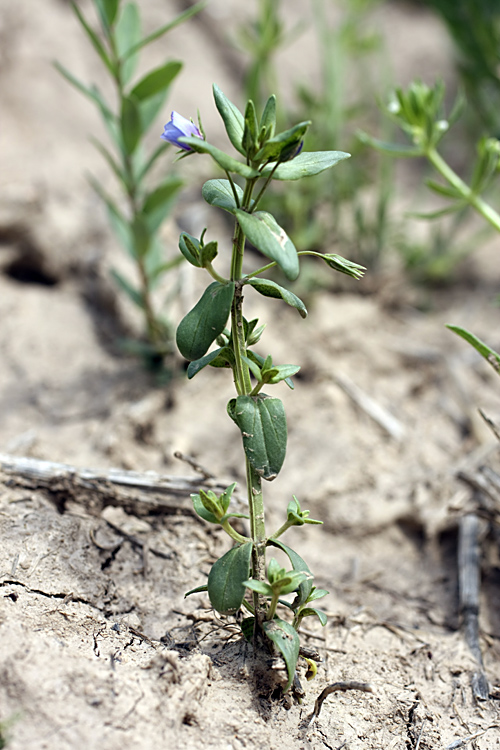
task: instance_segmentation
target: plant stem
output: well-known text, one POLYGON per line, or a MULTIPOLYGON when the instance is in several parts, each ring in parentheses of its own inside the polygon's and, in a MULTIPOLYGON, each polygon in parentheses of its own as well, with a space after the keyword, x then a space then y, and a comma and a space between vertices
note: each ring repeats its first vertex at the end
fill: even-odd
POLYGON ((427 157, 432 164, 450 185, 458 190, 467 202, 471 205, 498 231, 500 231, 500 215, 487 203, 470 188, 449 166, 434 148, 430 148, 427 152, 427 157))
MULTIPOLYGON (((235 384, 239 395, 251 395, 252 387, 249 368, 241 357, 246 356, 246 343, 242 309, 243 297, 243 287, 241 283, 245 237, 238 223, 236 222, 233 240, 233 248, 231 266, 231 280, 237 283, 231 311, 231 323, 233 350, 235 359, 235 384)), ((246 473, 251 537, 253 542, 252 561, 252 578, 261 581, 265 581, 265 550, 266 540, 262 483, 261 477, 256 473, 246 457, 246 473)), ((265 605, 259 598, 258 594, 254 591, 253 599, 256 629, 257 633, 265 617, 265 605)), ((242 208, 247 210, 250 205, 255 180, 247 180, 242 201, 242 208)))
POLYGON ((227 520, 221 524, 226 533, 235 541, 240 544, 250 541, 249 538, 240 534, 230 525, 229 520, 227 520))

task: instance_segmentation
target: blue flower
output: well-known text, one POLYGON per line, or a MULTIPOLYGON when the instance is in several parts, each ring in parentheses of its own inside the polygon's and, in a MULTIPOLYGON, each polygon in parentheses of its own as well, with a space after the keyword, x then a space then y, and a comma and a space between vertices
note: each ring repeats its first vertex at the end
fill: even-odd
POLYGON ((171 121, 164 126, 164 131, 160 137, 178 148, 188 152, 193 150, 189 145, 179 142, 179 138, 187 136, 192 136, 197 137, 203 140, 203 136, 199 129, 192 121, 188 120, 173 110, 171 117, 171 121))

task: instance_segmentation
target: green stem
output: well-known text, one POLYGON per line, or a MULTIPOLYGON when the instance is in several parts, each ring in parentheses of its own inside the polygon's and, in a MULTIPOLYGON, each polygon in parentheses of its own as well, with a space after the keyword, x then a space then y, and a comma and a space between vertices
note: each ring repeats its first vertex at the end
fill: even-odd
MULTIPOLYGON (((241 357, 246 356, 246 344, 243 320, 242 306, 243 298, 242 272, 245 238, 240 226, 236 222, 233 240, 233 249, 231 265, 231 280, 237 283, 231 311, 231 324, 233 349, 235 360, 235 381, 238 395, 249 395, 252 391, 252 387, 249 368, 241 357)), ((265 581, 265 552, 266 540, 262 486, 261 478, 246 458, 246 471, 251 537, 253 542, 252 559, 252 578, 261 581, 265 581)), ((265 617, 265 605, 256 592, 253 592, 253 600, 257 633, 265 617)), ((247 180, 241 205, 244 210, 248 210, 251 202, 255 180, 247 180)))
POLYGON ((218 283, 224 284, 228 283, 228 280, 221 276, 213 267, 212 263, 208 262, 205 266, 205 268, 215 281, 220 282, 218 283))
POLYGON ((470 188, 449 166, 434 148, 430 148, 425 155, 436 169, 452 187, 456 188, 468 203, 474 207, 497 231, 500 231, 500 215, 487 203, 470 188))
POLYGON ((229 520, 227 520, 221 524, 222 527, 227 534, 235 541, 239 543, 246 543, 251 541, 249 538, 240 534, 230 525, 229 520))
POLYGON ((279 591, 273 593, 273 596, 268 608, 266 615, 266 620, 272 620, 274 617, 279 599, 279 591))
MULTIPOLYGON (((264 506, 261 477, 257 474, 246 458, 246 467, 248 498, 251 533, 252 539, 254 543, 252 554, 252 578, 261 581, 265 581, 265 552, 267 539, 266 536, 265 525, 264 506)), ((256 626, 259 627, 266 618, 265 611, 265 603, 259 599, 257 592, 253 592, 253 596, 256 621, 256 626)))
POLYGON ((287 521, 269 538, 272 539, 276 539, 288 530, 291 526, 296 525, 293 523, 289 523, 291 522, 287 521))
MULTIPOLYGON (((245 280, 248 279, 253 278, 267 271, 276 266, 277 266, 277 262, 272 262, 250 273, 245 275, 245 280)), ((323 258, 323 254, 313 251, 305 250, 303 251, 298 251, 297 254, 298 256, 309 255, 318 257, 323 258)))

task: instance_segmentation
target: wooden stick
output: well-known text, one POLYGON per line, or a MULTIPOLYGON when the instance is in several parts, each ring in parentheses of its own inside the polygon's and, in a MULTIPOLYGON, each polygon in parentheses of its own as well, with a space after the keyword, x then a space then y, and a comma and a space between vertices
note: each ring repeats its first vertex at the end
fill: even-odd
POLYGON ((351 399, 360 408, 395 440, 400 441, 404 438, 406 431, 405 426, 387 410, 366 393, 349 378, 347 376, 336 373, 332 376, 336 383, 351 399))
POLYGON ((476 514, 472 513, 462 517, 459 527, 458 562, 460 611, 466 641, 479 667, 472 677, 472 688, 475 699, 489 700, 489 685, 485 674, 479 638, 479 603, 480 581, 479 519, 476 514))
POLYGON ((186 502, 190 494, 198 492, 200 487, 209 488, 218 493, 225 491, 227 485, 218 481, 204 477, 189 477, 162 475, 152 471, 145 472, 127 471, 121 469, 97 470, 31 458, 14 456, 0 453, 0 470, 8 477, 9 484, 47 491, 63 510, 67 498, 84 504, 90 512, 99 512, 107 505, 119 506, 137 514, 156 512, 192 515, 191 504, 186 502))

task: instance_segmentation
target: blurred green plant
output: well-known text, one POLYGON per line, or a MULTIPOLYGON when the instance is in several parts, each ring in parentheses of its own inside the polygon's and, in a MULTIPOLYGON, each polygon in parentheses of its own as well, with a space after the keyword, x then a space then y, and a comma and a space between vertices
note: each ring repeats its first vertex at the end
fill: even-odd
POLYGON ((458 65, 467 97, 472 104, 469 113, 479 117, 482 126, 491 134, 500 135, 500 5, 498 0, 425 0, 426 4, 437 12, 443 19, 455 44, 458 54, 458 65))
POLYGON ((256 17, 243 25, 238 29, 236 42, 250 56, 250 64, 245 75, 244 88, 246 98, 252 100, 257 110, 261 110, 270 92, 278 89, 274 57, 278 50, 286 43, 290 41, 291 37, 285 33, 284 24, 281 18, 281 0, 258 0, 258 9, 256 17))
POLYGON ((160 177, 156 184, 151 184, 150 175, 157 160, 169 145, 165 142, 150 152, 145 145, 145 137, 166 99, 170 86, 182 68, 182 61, 169 60, 138 78, 134 76, 143 49, 200 11, 204 3, 196 4, 170 22, 142 37, 139 6, 134 2, 124 3, 120 0, 92 0, 99 22, 98 31, 93 28, 75 3, 72 7, 85 34, 97 53, 114 88, 115 102, 108 102, 97 85, 86 86, 59 62, 54 65, 65 79, 93 103, 101 116, 112 145, 111 150, 95 137, 92 142, 104 158, 118 181, 122 197, 122 205, 118 204, 95 178, 89 177, 91 184, 106 206, 110 222, 119 240, 136 266, 136 279, 131 281, 116 270, 111 273, 124 294, 142 311, 145 330, 144 340, 121 342, 126 350, 140 356, 146 365, 154 369, 163 369, 166 357, 173 353, 173 329, 168 319, 155 307, 153 292, 168 271, 179 263, 179 257, 166 261, 159 235, 161 225, 171 212, 183 183, 175 174, 160 177))
MULTIPOLYGON (((431 213, 421 215, 425 218, 439 218, 449 214, 461 213, 466 208, 472 207, 492 227, 500 233, 500 214, 482 197, 498 176, 500 169, 500 139, 483 137, 477 143, 477 155, 470 179, 466 182, 453 170, 437 149, 439 144, 463 110, 465 103, 462 97, 458 97, 449 115, 446 119, 443 103, 445 90, 440 80, 432 88, 420 81, 415 81, 405 90, 397 88, 386 109, 388 115, 396 122, 411 141, 410 145, 406 144, 383 142, 364 133, 358 134, 361 139, 375 148, 396 156, 426 158, 442 178, 439 182, 432 179, 426 180, 427 186, 439 196, 451 202, 447 206, 431 213)), ((500 355, 468 330, 455 325, 448 325, 449 329, 466 340, 500 373, 500 355)))
POLYGON ((444 102, 445 88, 441 80, 431 87, 417 79, 405 90, 399 88, 394 91, 388 103, 384 108, 387 116, 405 133, 411 143, 391 142, 375 138, 362 131, 357 132, 361 141, 384 153, 392 156, 425 158, 443 180, 437 181, 431 177, 425 180, 426 186, 448 204, 430 212, 412 212, 411 217, 432 220, 450 215, 452 218, 447 228, 440 227, 426 244, 408 243, 399 246, 408 269, 426 282, 449 282, 453 271, 462 259, 472 253, 487 236, 487 232, 484 228, 457 242, 458 233, 463 230, 467 209, 472 207, 498 231, 500 227, 500 216, 481 196, 492 186, 498 169, 500 154, 500 142, 494 138, 482 137, 477 143, 475 163, 472 167, 470 179, 467 183, 454 171, 438 149, 439 144, 464 111, 465 98, 459 93, 449 115, 445 111, 444 102))
POLYGON ((417 216, 431 219, 462 211, 466 207, 471 206, 498 231, 500 231, 500 215, 483 199, 482 194, 490 187, 498 171, 500 160, 500 141, 495 138, 482 137, 477 144, 477 156, 469 184, 463 180, 449 165, 438 150, 438 145, 461 114, 465 104, 463 97, 459 95, 447 118, 444 109, 444 85, 440 80, 432 87, 418 80, 413 82, 406 91, 400 88, 396 89, 386 108, 386 113, 401 129, 411 141, 411 145, 382 141, 361 131, 357 134, 361 140, 378 150, 393 156, 408 157, 422 157, 427 159, 445 182, 438 182, 433 179, 426 179, 426 185, 437 195, 451 201, 449 205, 430 213, 414 214, 417 216))
POLYGON ((306 148, 313 150, 328 150, 344 144, 356 158, 348 170, 322 174, 318 179, 301 181, 277 193, 266 195, 266 207, 290 225, 290 233, 298 249, 323 249, 324 237, 331 237, 358 262, 372 269, 377 267, 387 247, 391 231, 389 212, 394 183, 391 160, 380 157, 375 164, 372 156, 355 137, 355 132, 361 123, 372 122, 377 110, 368 103, 374 86, 374 69, 380 70, 383 47, 381 37, 370 27, 370 12, 381 0, 313 0, 311 19, 305 17, 298 28, 286 32, 284 11, 278 2, 260 0, 258 18, 239 33, 250 59, 247 77, 247 95, 262 103, 277 84, 278 77, 274 61, 277 51, 311 24, 315 35, 320 77, 311 87, 310 81, 295 83, 296 101, 289 111, 278 111, 278 120, 284 128, 292 121, 311 117, 318 126, 306 136, 306 148), (367 200, 363 192, 366 187, 375 188, 375 198, 367 200), (332 7, 340 15, 333 23, 330 17, 332 7))

